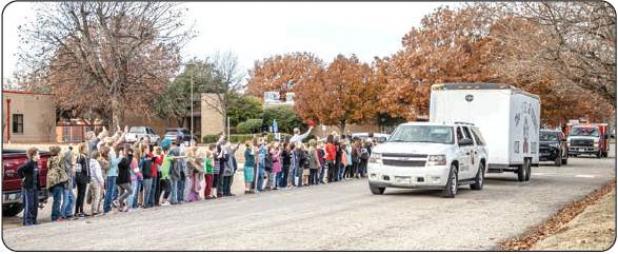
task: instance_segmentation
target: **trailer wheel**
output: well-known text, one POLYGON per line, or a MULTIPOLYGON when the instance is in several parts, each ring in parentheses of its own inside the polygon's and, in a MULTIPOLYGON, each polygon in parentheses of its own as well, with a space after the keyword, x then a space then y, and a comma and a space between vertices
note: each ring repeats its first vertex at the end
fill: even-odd
MULTIPOLYGON (((525 179, 526 170, 523 164, 518 167, 517 175, 518 181, 522 182, 526 180, 525 179)), ((525 160, 524 163, 525 164, 525 160)))
POLYGON ((525 176, 525 180, 523 181, 529 181, 531 176, 531 159, 528 159, 524 161, 525 171, 526 171, 525 176))

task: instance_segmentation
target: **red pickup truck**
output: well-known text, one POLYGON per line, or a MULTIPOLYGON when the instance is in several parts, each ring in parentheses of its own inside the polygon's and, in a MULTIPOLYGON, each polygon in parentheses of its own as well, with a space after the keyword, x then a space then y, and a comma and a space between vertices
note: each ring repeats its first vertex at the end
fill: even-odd
MULTIPOLYGON (((26 150, 8 149, 2 149, 2 171, 3 175, 2 180, 2 215, 5 217, 9 217, 14 216, 21 212, 23 208, 21 194, 21 180, 18 175, 18 168, 22 166, 27 160, 26 150)), ((39 194, 39 201, 46 201, 48 196, 46 185, 47 164, 47 160, 51 155, 45 151, 40 151, 39 170, 39 182, 41 186, 41 190, 39 194)))

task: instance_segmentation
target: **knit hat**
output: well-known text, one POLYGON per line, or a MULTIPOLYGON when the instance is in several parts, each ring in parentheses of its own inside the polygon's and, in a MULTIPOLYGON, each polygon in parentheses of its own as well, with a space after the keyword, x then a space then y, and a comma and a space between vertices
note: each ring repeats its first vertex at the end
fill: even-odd
POLYGON ((161 142, 161 148, 164 150, 168 150, 171 146, 172 141, 168 138, 164 138, 161 142))

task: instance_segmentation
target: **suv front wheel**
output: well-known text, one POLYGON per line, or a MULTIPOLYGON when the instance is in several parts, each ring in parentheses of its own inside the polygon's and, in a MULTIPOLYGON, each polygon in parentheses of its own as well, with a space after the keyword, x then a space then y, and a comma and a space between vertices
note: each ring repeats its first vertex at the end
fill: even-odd
POLYGON ((452 163, 449 173, 446 185, 443 191, 442 196, 448 198, 454 198, 457 193, 458 187, 458 169, 456 165, 452 163))
POLYGON ((382 195, 384 193, 385 189, 385 187, 378 187, 371 184, 369 186, 372 193, 372 194, 377 195, 382 195))

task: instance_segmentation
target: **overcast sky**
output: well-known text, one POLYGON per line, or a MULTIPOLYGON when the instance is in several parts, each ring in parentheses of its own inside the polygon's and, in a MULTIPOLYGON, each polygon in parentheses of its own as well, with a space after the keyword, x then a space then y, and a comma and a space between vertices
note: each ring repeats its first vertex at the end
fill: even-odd
MULTIPOLYGON (((258 3, 238 2, 234 3, 214 2, 190 2, 181 5, 188 8, 187 22, 194 23, 198 34, 182 51, 183 59, 195 57, 203 58, 219 51, 230 51, 238 56, 240 66, 244 72, 253 67, 254 61, 278 54, 296 51, 306 51, 314 53, 328 63, 339 53, 347 55, 354 53, 363 61, 370 62, 374 56, 387 56, 401 48, 401 38, 412 26, 417 26, 424 15, 431 13, 433 9, 447 3, 415 2, 393 2, 381 3, 377 2, 297 3, 276 3, 272 2, 258 3)), ((3 58, 4 63, 3 68, 4 78, 12 78, 17 63, 18 25, 34 20, 33 3, 13 2, 4 10, 3 25, 4 35, 2 45, 4 51, 3 58)))

